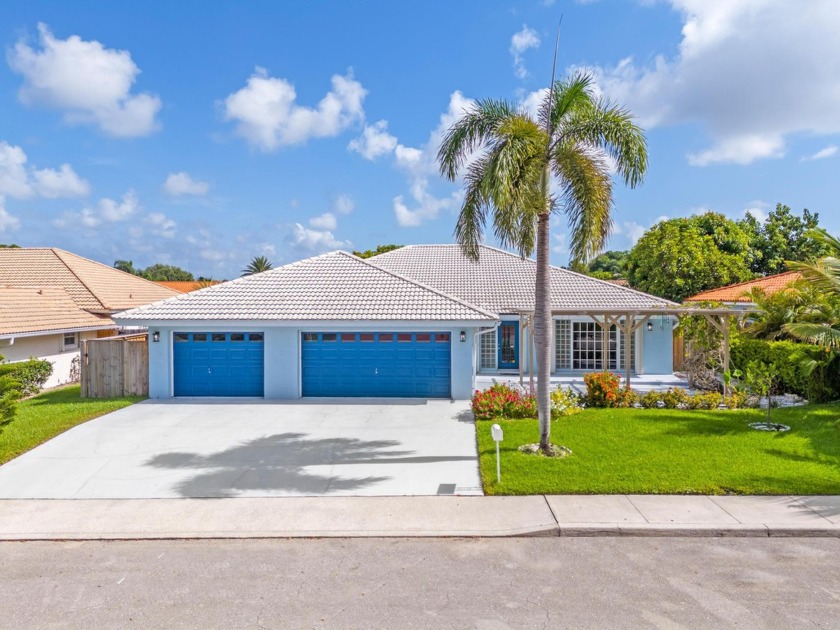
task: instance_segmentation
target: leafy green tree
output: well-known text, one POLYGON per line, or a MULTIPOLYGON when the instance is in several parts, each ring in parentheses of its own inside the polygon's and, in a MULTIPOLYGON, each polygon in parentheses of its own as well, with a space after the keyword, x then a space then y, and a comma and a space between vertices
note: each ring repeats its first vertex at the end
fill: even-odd
POLYGON ((242 276, 247 276, 267 271, 273 268, 272 264, 266 256, 255 256, 242 272, 242 276))
POLYGON ((402 245, 390 244, 388 245, 377 245, 375 249, 362 251, 352 251, 353 255, 364 259, 369 258, 395 250, 404 246, 402 245))
MULTIPOLYGON (((5 374, 0 376, 0 427, 11 422, 16 414, 16 402, 21 398, 20 387, 20 383, 14 379, 11 375, 5 374)), ((4 357, 0 354, 0 362, 2 362, 4 357)))
POLYGON ((748 215, 740 223, 750 236, 750 246, 756 253, 751 264, 751 270, 758 275, 770 275, 780 273, 787 269, 786 261, 812 262, 827 253, 824 243, 810 235, 810 231, 819 228, 819 214, 804 209, 801 217, 794 214, 788 206, 779 203, 763 222, 759 222, 754 216, 748 215))
POLYGON ((140 275, 140 272, 133 266, 133 261, 129 260, 116 260, 114 263, 114 268, 124 272, 129 273, 133 275, 140 275))
POLYGON ((16 244, 4 244, 0 243, 0 248, 20 248, 20 246, 16 244))
POLYGON ((587 270, 590 275, 604 279, 623 279, 625 276, 625 269, 629 253, 628 251, 621 251, 611 250, 601 254, 592 260, 589 264, 587 270), (603 272, 609 274, 606 277, 594 275, 599 272, 603 272))
POLYGON ((632 287, 678 302, 703 291, 751 279, 753 275, 750 269, 752 254, 749 244, 749 235, 735 222, 718 213, 710 212, 702 215, 661 221, 645 233, 630 252, 627 260, 626 277, 632 287))
POLYGON ((177 266, 162 264, 158 263, 148 267, 141 271, 139 271, 139 275, 149 280, 156 281, 194 281, 193 274, 177 266))
POLYGON ((550 217, 558 211, 569 221, 572 264, 585 263, 602 249, 611 228, 613 201, 609 157, 626 184, 633 187, 640 183, 648 166, 645 136, 626 109, 604 102, 595 97, 591 76, 581 72, 551 85, 536 118, 504 100, 483 100, 473 104, 447 132, 437 153, 441 174, 452 182, 462 173, 465 183, 464 199, 454 234, 466 255, 477 260, 488 219, 492 220, 493 232, 501 244, 528 256, 536 249, 534 336, 537 349, 537 401, 540 429, 540 447, 543 452, 551 452, 550 433, 551 310, 549 293, 550 253, 550 217), (556 195, 550 191, 552 179, 559 185, 556 195))

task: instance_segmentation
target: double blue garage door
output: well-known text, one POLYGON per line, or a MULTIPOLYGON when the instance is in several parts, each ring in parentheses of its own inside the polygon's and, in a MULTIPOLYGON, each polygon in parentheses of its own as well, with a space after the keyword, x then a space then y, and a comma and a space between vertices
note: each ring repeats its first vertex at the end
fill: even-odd
POLYGON ((448 332, 354 333, 312 333, 302 333, 302 396, 307 397, 402 397, 447 398, 451 397, 451 340, 448 332))
POLYGON ((260 397, 264 395, 264 335, 260 332, 175 332, 173 338, 174 396, 260 397))

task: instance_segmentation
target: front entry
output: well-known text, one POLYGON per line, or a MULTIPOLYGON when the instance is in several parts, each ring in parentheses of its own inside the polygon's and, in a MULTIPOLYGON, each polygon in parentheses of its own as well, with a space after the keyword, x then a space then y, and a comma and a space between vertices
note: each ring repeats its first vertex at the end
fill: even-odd
POLYGON ((498 330, 498 369, 519 369, 519 322, 502 322, 498 330))

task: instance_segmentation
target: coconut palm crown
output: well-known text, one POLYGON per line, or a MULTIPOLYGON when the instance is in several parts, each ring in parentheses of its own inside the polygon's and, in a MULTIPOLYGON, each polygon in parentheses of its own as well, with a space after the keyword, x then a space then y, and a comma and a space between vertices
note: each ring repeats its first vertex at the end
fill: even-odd
POLYGON ((255 256, 252 260, 242 272, 242 276, 252 275, 255 274, 270 270, 274 267, 266 256, 255 256))
POLYGON ((536 116, 503 100, 479 100, 447 131, 437 154, 441 174, 451 181, 464 177, 464 201, 453 233, 466 255, 476 260, 488 221, 492 223, 493 234, 500 244, 528 257, 536 250, 537 264, 535 294, 534 335, 537 347, 538 403, 542 449, 550 451, 550 333, 551 311, 548 279, 550 267, 550 217, 555 212, 563 214, 568 222, 570 258, 573 265, 584 263, 601 251, 612 228, 612 171, 632 188, 640 184, 647 168, 647 149, 643 131, 635 124, 628 110, 595 97, 591 75, 581 72, 554 84, 548 91, 536 116))

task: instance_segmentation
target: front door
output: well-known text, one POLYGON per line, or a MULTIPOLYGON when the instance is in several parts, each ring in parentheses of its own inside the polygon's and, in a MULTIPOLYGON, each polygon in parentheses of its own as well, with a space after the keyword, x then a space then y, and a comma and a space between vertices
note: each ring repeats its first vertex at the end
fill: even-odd
POLYGON ((519 365, 519 322, 503 322, 498 329, 499 340, 498 349, 499 347, 498 365, 499 369, 518 369, 519 365))

